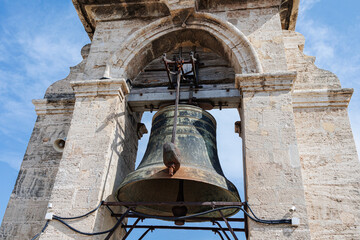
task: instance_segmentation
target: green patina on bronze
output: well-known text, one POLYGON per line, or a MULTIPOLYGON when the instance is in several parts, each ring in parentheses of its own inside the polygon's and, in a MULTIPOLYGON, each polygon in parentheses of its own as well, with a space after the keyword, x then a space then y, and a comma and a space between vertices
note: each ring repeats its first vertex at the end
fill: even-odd
MULTIPOLYGON (((116 194, 119 201, 128 202, 172 202, 176 201, 179 190, 179 181, 184 179, 184 202, 197 202, 220 201, 236 202, 241 201, 237 190, 233 184, 225 178, 218 159, 216 143, 216 122, 212 115, 198 107, 187 105, 179 105, 178 118, 178 122, 176 134, 176 144, 181 153, 181 164, 180 168, 173 176, 169 176, 167 167, 163 164, 163 143, 171 141, 174 115, 174 106, 169 106, 162 109, 153 116, 151 133, 145 154, 137 170, 129 174, 120 185, 116 194)), ((147 206, 145 207, 137 207, 136 211, 148 214, 163 216, 172 216, 172 212, 171 207, 157 206, 147 206)), ((188 208, 188 215, 211 209, 209 206, 196 206, 188 208)), ((229 216, 235 214, 237 210, 231 210, 223 211, 224 215, 229 216)), ((220 217, 219 212, 215 212, 205 216, 209 217, 220 217)))

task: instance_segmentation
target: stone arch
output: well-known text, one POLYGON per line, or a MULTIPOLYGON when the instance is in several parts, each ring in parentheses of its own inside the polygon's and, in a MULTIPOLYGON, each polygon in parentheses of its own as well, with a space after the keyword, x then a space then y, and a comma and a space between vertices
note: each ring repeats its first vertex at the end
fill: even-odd
POLYGON ((217 42, 216 46, 220 48, 223 55, 230 62, 234 69, 236 74, 249 73, 263 73, 262 68, 256 52, 247 38, 241 31, 231 24, 224 21, 208 13, 193 13, 190 17, 188 16, 185 21, 176 21, 176 17, 168 17, 162 18, 134 32, 121 46, 118 51, 114 52, 107 63, 107 69, 110 70, 110 77, 117 78, 123 77, 132 79, 152 60, 160 56, 166 50, 161 47, 161 45, 166 47, 168 43, 153 45, 155 42, 167 41, 167 37, 176 32, 188 30, 196 32, 202 32, 206 33, 206 37, 211 38, 217 42))

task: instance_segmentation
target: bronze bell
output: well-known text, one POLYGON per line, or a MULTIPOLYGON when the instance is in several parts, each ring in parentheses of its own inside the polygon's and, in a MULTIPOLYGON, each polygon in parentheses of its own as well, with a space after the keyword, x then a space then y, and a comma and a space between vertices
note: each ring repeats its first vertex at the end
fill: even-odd
MULTIPOLYGON (((156 113, 153 118, 150 139, 144 156, 140 164, 137 169, 129 174, 120 185, 117 192, 117 200, 124 202, 173 202, 177 201, 194 202, 205 202, 216 201, 237 202, 241 201, 237 190, 233 184, 225 178, 219 162, 216 144, 216 122, 212 115, 198 107, 190 105, 179 105, 177 126, 175 144, 180 153, 180 167, 170 176, 168 167, 164 165, 163 156, 164 149, 164 144, 171 141, 173 127, 175 106, 171 105, 163 108, 156 113)), ((212 209, 208 206, 189 206, 184 209, 171 207, 157 206, 138 206, 135 211, 147 214, 161 216, 183 216, 201 212, 212 209)), ((230 216, 236 213, 238 209, 229 209, 222 211, 225 216, 230 216)), ((221 217, 220 212, 213 212, 202 217, 221 217)))

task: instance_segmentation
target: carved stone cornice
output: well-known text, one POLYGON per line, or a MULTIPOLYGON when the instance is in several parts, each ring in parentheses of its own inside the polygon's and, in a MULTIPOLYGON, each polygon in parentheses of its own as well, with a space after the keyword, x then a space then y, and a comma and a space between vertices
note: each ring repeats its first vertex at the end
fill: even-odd
POLYGON ((280 16, 282 27, 285 30, 295 31, 296 24, 298 13, 300 0, 281 0, 280 11, 280 16))
POLYGON ((347 108, 354 90, 350 88, 344 88, 336 90, 325 89, 303 90, 294 90, 292 94, 293 102, 293 109, 312 108, 327 108, 331 107, 338 108, 347 108))
POLYGON ((73 4, 84 27, 90 38, 92 40, 95 31, 97 22, 102 21, 111 21, 124 19, 143 18, 157 18, 166 16, 171 14, 166 2, 157 0, 142 0, 134 1, 126 0, 122 1, 114 0, 72 0, 73 4))
POLYGON ((140 0, 136 1, 130 0, 125 0, 121 1, 115 0, 72 0, 73 4, 84 27, 90 38, 92 39, 95 31, 97 22, 102 21, 110 21, 126 19, 143 18, 159 18, 171 15, 175 12, 180 10, 192 8, 196 11, 210 12, 217 11, 224 11, 227 9, 245 9, 258 8, 275 7, 279 8, 282 26, 286 30, 294 30, 298 13, 299 0, 289 0, 267 1, 247 0, 243 1, 235 0, 229 0, 225 1, 219 0, 183 0, 179 1, 171 0, 140 0))
POLYGON ((66 99, 36 99, 32 100, 32 102, 35 106, 35 110, 37 115, 45 115, 66 114, 71 114, 73 113, 75 100, 74 98, 68 98, 66 99))
POLYGON ((119 96, 123 98, 129 93, 129 89, 126 83, 126 79, 120 78, 122 79, 110 79, 90 80, 76 81, 70 82, 75 94, 75 98, 84 98, 102 96, 102 97, 109 96, 119 96))
POLYGON ((291 91, 296 78, 297 74, 296 72, 278 72, 274 73, 265 73, 243 74, 236 74, 235 79, 235 87, 239 89, 242 92, 253 92, 276 91, 291 91))

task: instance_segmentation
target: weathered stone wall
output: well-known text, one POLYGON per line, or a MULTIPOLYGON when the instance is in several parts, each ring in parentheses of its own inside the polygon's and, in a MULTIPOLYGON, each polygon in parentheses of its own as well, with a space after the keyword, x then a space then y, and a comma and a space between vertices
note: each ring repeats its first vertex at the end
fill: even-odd
MULTIPOLYGON (((65 217, 82 215, 96 207, 102 200, 115 201, 113 193, 127 173, 134 170, 137 148, 137 124, 139 120, 139 115, 129 111, 126 106, 125 95, 129 92, 124 79, 118 80, 103 80, 81 81, 72 82, 76 100, 74 107, 74 111, 63 155, 52 191, 50 201, 54 205, 52 210, 56 215, 65 217)), ((104 206, 92 215, 79 221, 72 222, 72 226, 85 232, 95 232, 107 230, 116 224, 116 220, 104 206)), ((41 239, 88 239, 88 236, 79 235, 58 222, 53 221, 49 225, 48 229, 41 239)), ((92 238, 101 240, 105 237, 100 235, 92 238)), ((119 236, 122 232, 118 231, 114 236, 119 236)))
POLYGON ((294 90, 308 89, 341 89, 340 82, 336 75, 328 71, 321 69, 317 68, 315 64, 315 57, 305 55, 303 51, 305 43, 305 37, 299 33, 292 31, 283 31, 284 40, 284 44, 288 68, 291 71, 297 71, 298 75, 297 79, 294 85, 294 90))
POLYGON ((58 169, 62 154, 56 151, 53 147, 53 143, 56 139, 66 137, 70 124, 72 113, 73 101, 66 101, 50 103, 42 103, 37 104, 55 110, 46 112, 39 110, 37 119, 22 163, 18 177, 4 216, 0 231, 0 239, 19 240, 30 239, 39 232, 45 223, 44 217, 46 212, 52 189, 58 169), (62 109, 59 113, 57 109, 62 109))
POLYGON ((257 216, 263 219, 281 219, 295 217, 300 218, 301 225, 296 228, 290 225, 268 225, 260 224, 250 220, 248 222, 249 239, 310 239, 310 235, 301 170, 293 113, 291 91, 296 74, 294 72, 280 75, 273 74, 265 75, 260 78, 256 75, 243 77, 237 74, 237 84, 242 92, 242 105, 240 110, 241 116, 245 178, 246 201, 248 201, 257 216), (293 205, 297 210, 293 215, 289 211, 293 205))
POLYGON ((293 103, 298 146, 302 167, 302 171, 309 222, 312 239, 360 239, 360 213, 359 209, 360 195, 359 189, 360 185, 360 165, 347 113, 347 109, 353 90, 349 89, 342 89, 339 80, 333 73, 317 68, 314 63, 315 58, 304 55, 302 51, 305 43, 304 37, 300 34, 295 32, 284 31, 285 47, 289 69, 297 71, 298 74, 293 95, 293 103))
POLYGON ((294 109, 294 111, 297 135, 304 182, 305 193, 307 204, 311 234, 313 239, 332 239, 336 240, 347 239, 360 239, 360 233, 360 166, 348 117, 346 108, 334 108, 329 107, 323 108, 294 109))
POLYGON ((286 71, 287 68, 283 43, 282 27, 281 25, 277 1, 266 1, 266 5, 259 7, 239 9, 240 10, 214 12, 213 14, 216 15, 229 22, 239 29, 249 40, 256 51, 261 62, 264 72, 269 72, 286 71))
MULTIPOLYGON (((286 61, 282 37, 283 39, 279 10, 279 0, 274 0, 258 3, 253 2, 245 4, 241 3, 234 4, 217 9, 204 9, 197 13, 193 13, 194 9, 188 8, 181 9, 181 7, 176 8, 170 17, 161 16, 163 21, 152 19, 136 18, 115 20, 114 14, 107 17, 114 20, 110 21, 104 19, 97 22, 92 43, 89 59, 86 65, 84 75, 81 79, 94 79, 103 77, 106 71, 110 71, 110 77, 123 77, 123 74, 127 74, 127 77, 133 78, 153 59, 159 57, 163 53, 177 48, 182 41, 188 41, 191 39, 182 39, 173 36, 178 30, 194 29, 193 24, 199 26, 199 22, 207 20, 212 21, 214 19, 207 19, 211 16, 219 19, 229 24, 237 29, 231 31, 238 31, 248 38, 251 47, 253 47, 261 64, 262 69, 266 72, 287 71, 286 61), (125 62, 128 55, 137 55, 140 51, 143 56, 137 57, 137 61, 125 67, 132 66, 125 71, 127 72, 113 70, 125 62), (138 48, 133 50, 133 46, 139 45, 139 41, 146 43, 150 43, 154 40, 154 44, 144 49, 138 48), (158 31, 162 34, 171 33, 167 38, 159 41, 155 38, 151 39, 158 31), (170 22, 173 24, 172 28, 166 29, 160 29, 170 22), (150 24, 158 21, 156 28, 151 29, 150 24), (211 12, 209 16, 199 17, 199 14, 207 14, 211 12), (110 61, 114 65, 107 70, 110 61), (155 33, 154 34, 142 35, 138 33, 155 33), (134 34, 139 36, 133 39, 134 34), (121 53, 113 55, 117 52, 121 53)), ((234 64, 233 54, 231 49, 226 50, 221 46, 217 46, 210 41, 207 36, 203 36, 196 39, 202 46, 214 50, 214 48, 223 54, 234 64), (208 42, 203 42, 203 38, 208 39, 208 42)), ((244 66, 251 56, 244 55, 248 46, 245 46, 240 55, 244 56, 244 66)), ((222 39, 218 32, 210 32, 214 37, 222 39)), ((228 42, 222 42, 226 46, 231 47, 228 42)), ((237 73, 246 72, 246 71, 238 69, 237 73)), ((199 31, 193 31, 196 35, 199 31)), ((161 34, 156 38, 161 38, 161 34)), ((199 30, 203 27, 198 27, 199 30)))
POLYGON ((76 79, 78 74, 84 71, 84 68, 89 51, 90 45, 85 45, 81 51, 83 61, 76 66, 70 68, 70 74, 64 79, 55 82, 47 89, 44 99, 40 100, 34 100, 35 109, 38 116, 20 170, 17 180, 1 225, 0 236, 5 239, 29 239, 39 232, 45 223, 44 215, 47 211, 47 207, 58 170, 59 165, 62 155, 53 148, 54 141, 59 138, 66 138, 70 126, 74 104, 74 94, 69 81, 76 79))
MULTIPOLYGON (((92 42, 89 56, 88 61, 85 68, 84 75, 85 76, 81 76, 81 79, 97 79, 102 78, 106 69, 107 61, 108 61, 113 52, 121 48, 122 45, 131 34, 145 26, 151 23, 154 20, 131 19, 133 20, 127 20, 111 22, 98 22, 96 30, 92 42)), ((118 62, 124 59, 117 59, 118 62)))

